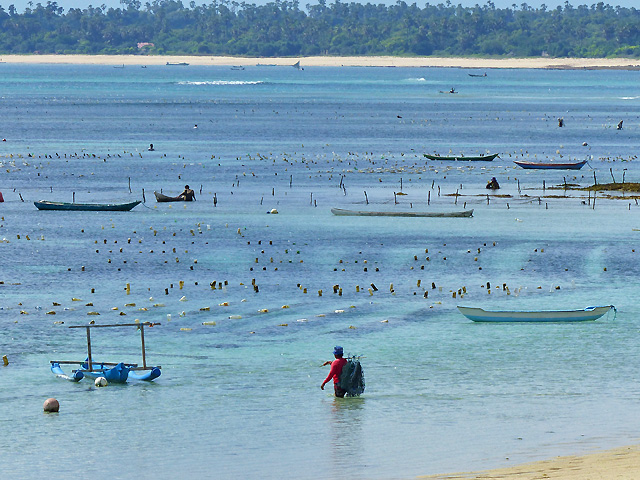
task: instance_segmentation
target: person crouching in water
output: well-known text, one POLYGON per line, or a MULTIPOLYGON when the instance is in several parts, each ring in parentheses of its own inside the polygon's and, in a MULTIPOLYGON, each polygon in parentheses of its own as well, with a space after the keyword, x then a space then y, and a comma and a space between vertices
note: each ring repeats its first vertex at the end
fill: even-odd
POLYGON ((190 189, 189 185, 185 185, 185 189, 178 197, 182 199, 184 201, 192 201, 196 200, 194 190, 190 189))
POLYGON ((487 183, 486 188, 487 189, 499 189, 500 187, 498 182, 496 178, 494 177, 492 177, 490 181, 487 183))
POLYGON ((330 371, 328 375, 321 385, 321 389, 324 390, 324 386, 333 378, 335 396, 340 398, 345 397, 346 391, 339 387, 340 375, 344 366, 347 362, 347 360, 343 358, 343 348, 340 346, 336 346, 333 351, 335 359, 333 362, 329 361, 325 362, 322 366, 331 365, 330 371))

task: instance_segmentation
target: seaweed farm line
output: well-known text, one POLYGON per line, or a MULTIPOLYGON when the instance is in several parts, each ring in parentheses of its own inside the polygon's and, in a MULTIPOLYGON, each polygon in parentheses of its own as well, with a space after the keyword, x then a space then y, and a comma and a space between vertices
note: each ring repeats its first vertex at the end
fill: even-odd
MULTIPOLYGON (((280 68, 248 67, 242 71, 221 67, 149 68, 7 64, 2 66, 3 106, 13 114, 0 135, 0 188, 4 201, 0 205, 0 354, 8 358, 2 370, 0 427, 10 441, 0 445, 0 461, 6 478, 89 476, 93 478, 209 478, 213 467, 217 478, 277 478, 285 469, 297 478, 412 478, 419 475, 483 469, 634 443, 640 426, 635 377, 639 362, 636 280, 640 272, 637 139, 640 123, 633 71, 489 71, 479 80, 463 69, 280 68), (161 323, 144 331, 147 365, 162 365, 162 375, 154 380, 97 388, 91 383, 59 381, 48 369, 52 358, 79 358, 88 352, 84 335, 69 335, 69 326, 96 324, 161 323), (475 324, 458 312, 457 305, 496 310, 565 310, 615 304, 618 315, 578 324, 475 324), (361 358, 367 389, 359 398, 338 399, 319 388, 335 345, 361 358), (128 211, 40 211, 32 203, 40 200, 97 204, 143 202, 128 211), (330 209, 383 212, 474 212, 469 218, 335 216, 330 209), (564 162, 588 158, 588 165, 577 171, 523 170, 513 160, 564 162), (78 446, 90 443, 128 466, 116 471, 78 453, 78 446), (476 156, 499 153, 491 162, 428 161, 423 154, 476 156), (153 191, 176 197, 188 183, 197 201, 157 203, 153 191), (43 402, 52 396, 60 402, 60 413, 42 415, 43 402), (484 188, 493 176, 500 184, 498 191, 484 188), (458 95, 438 94, 455 86, 458 95)), ((91 335, 92 361, 139 361, 140 338, 117 329, 95 329, 91 335)))

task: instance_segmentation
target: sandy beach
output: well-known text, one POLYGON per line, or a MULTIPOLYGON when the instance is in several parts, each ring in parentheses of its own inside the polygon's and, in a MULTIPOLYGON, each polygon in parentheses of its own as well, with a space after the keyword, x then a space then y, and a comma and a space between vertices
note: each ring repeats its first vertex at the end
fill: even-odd
POLYGON ((634 480, 640 477, 640 446, 629 446, 581 456, 564 456, 537 462, 480 472, 443 474, 421 477, 420 478, 426 480, 489 480, 495 479, 506 480, 538 480, 542 479, 567 480, 634 480))
POLYGON ((6 63, 39 64, 152 65, 165 65, 169 63, 187 63, 191 65, 245 66, 264 65, 292 66, 299 61, 302 67, 314 66, 349 67, 450 67, 483 69, 502 68, 563 69, 640 69, 640 62, 635 59, 618 58, 614 59, 590 58, 517 58, 497 59, 475 58, 397 57, 374 56, 368 57, 332 57, 328 56, 285 58, 261 58, 218 56, 159 56, 137 55, 2 55, 0 61, 6 63))

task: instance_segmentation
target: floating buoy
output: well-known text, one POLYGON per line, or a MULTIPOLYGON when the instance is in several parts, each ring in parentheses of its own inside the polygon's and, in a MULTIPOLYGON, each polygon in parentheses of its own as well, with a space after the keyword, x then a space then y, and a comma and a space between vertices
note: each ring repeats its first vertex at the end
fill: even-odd
POLYGON ((43 408, 44 412, 49 413, 55 413, 59 412, 59 402, 54 398, 49 398, 44 401, 43 408))
POLYGON ((106 378, 104 377, 99 377, 95 379, 94 385, 97 387, 106 387, 108 384, 108 382, 106 378))

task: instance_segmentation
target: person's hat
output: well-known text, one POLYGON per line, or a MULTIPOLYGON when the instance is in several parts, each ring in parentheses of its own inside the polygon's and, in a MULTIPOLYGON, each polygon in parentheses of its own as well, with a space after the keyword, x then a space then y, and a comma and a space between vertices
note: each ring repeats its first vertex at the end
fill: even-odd
POLYGON ((335 346, 333 352, 334 355, 343 355, 343 347, 339 346, 335 346))

